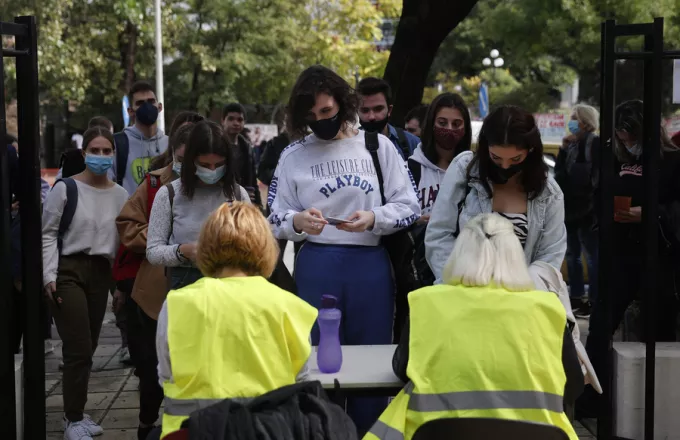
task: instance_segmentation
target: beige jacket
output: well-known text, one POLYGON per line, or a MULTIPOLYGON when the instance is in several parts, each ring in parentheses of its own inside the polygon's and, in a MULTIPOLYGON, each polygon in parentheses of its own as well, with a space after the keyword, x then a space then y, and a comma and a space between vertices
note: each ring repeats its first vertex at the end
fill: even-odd
MULTIPOLYGON (((131 251, 146 256, 148 217, 149 208, 148 203, 148 196, 149 184, 146 178, 140 185, 124 206, 116 221, 121 243, 131 251)), ((131 296, 147 315, 157 320, 167 293, 167 283, 164 267, 151 265, 145 258, 137 274, 131 296)), ((171 166, 149 173, 160 179, 160 187, 176 179, 171 166)))

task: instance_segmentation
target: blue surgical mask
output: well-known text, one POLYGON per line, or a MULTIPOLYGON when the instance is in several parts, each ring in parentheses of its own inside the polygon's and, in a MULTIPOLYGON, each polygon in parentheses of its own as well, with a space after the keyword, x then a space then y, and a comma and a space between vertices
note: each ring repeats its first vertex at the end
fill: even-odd
POLYGON ((579 134, 581 130, 579 126, 579 122, 575 120, 570 120, 567 127, 569 132, 574 135, 578 135, 579 134))
POLYGON ((97 175, 103 175, 107 173, 109 169, 113 166, 114 156, 109 156, 86 154, 85 160, 85 164, 88 169, 93 173, 97 175))
POLYGON ((225 174, 226 170, 226 166, 224 165, 218 167, 214 170, 207 169, 207 168, 196 165, 196 176, 202 181, 206 184, 211 185, 216 183, 220 181, 225 174))
POLYGON ((624 144, 629 153, 634 156, 638 157, 642 155, 642 148, 640 144, 636 143, 630 146, 624 144))
POLYGON ((182 164, 183 163, 174 161, 172 166, 173 172, 179 176, 180 175, 181 175, 182 164))

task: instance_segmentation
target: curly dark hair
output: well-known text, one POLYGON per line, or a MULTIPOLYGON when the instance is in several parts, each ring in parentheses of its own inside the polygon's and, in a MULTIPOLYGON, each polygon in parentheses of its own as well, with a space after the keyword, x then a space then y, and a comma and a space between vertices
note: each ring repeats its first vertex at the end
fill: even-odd
POLYGON ((346 81, 333 71, 321 65, 316 65, 308 68, 300 74, 292 90, 288 104, 288 131, 293 139, 302 138, 308 134, 308 112, 314 107, 318 93, 325 93, 333 97, 339 106, 339 117, 344 125, 356 123, 358 107, 358 99, 354 91, 346 81))
POLYGON ((434 138, 434 127, 437 114, 441 108, 451 108, 458 109, 463 117, 464 122, 465 134, 456 147, 455 155, 470 149, 472 136, 471 118, 466 104, 462 97, 457 94, 449 93, 443 93, 436 97, 432 102, 429 107, 422 126, 422 135, 421 139, 423 152, 428 159, 433 163, 437 163, 439 160, 434 138))
POLYGON ((186 145, 184 159, 181 174, 181 180, 183 192, 189 199, 193 198, 197 184, 199 179, 196 175, 196 160, 200 155, 215 154, 226 159, 225 165, 226 171, 220 182, 226 197, 234 199, 237 188, 234 166, 233 153, 229 142, 225 134, 221 125, 209 120, 205 120, 197 123, 193 126, 186 145))
POLYGON ((512 145, 529 152, 524 161, 525 165, 519 177, 521 184, 530 199, 537 197, 543 190, 546 184, 548 176, 548 168, 543 159, 543 146, 540 134, 533 115, 517 106, 509 105, 503 105, 492 111, 485 119, 478 139, 478 146, 474 156, 467 169, 467 180, 477 180, 481 182, 491 199, 492 192, 489 182, 489 169, 493 166, 489 146, 503 146, 512 145), (478 175, 472 175, 472 170, 478 165, 478 175))

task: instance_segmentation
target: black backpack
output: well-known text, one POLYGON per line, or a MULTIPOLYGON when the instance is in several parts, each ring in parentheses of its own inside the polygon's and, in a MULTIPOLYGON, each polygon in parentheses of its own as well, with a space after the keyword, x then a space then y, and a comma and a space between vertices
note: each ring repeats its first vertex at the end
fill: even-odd
POLYGON ((404 159, 407 160, 411 155, 410 146, 404 130, 400 128, 395 128, 398 138, 398 143, 404 159))
POLYGON ((63 182, 66 186, 66 203, 64 207, 60 221, 57 238, 57 244, 59 255, 61 255, 63 244, 63 239, 65 234, 69 229, 78 205, 78 191, 76 181, 71 178, 64 178, 56 181, 53 187, 58 183, 63 182))
MULTIPOLYGON (((401 336, 401 332, 408 315, 408 293, 426 285, 426 281, 421 282, 418 269, 415 265, 414 256, 416 240, 423 242, 426 225, 414 225, 382 238, 381 243, 388 253, 393 270, 396 285, 395 300, 394 342, 398 343, 401 336)), ((377 132, 365 132, 366 147, 371 155, 378 180, 382 204, 386 204, 387 200, 384 194, 384 179, 378 155, 379 144, 377 132)), ((435 281, 432 275, 432 280, 429 285, 435 281)), ((429 268, 425 260, 425 265, 429 268)))

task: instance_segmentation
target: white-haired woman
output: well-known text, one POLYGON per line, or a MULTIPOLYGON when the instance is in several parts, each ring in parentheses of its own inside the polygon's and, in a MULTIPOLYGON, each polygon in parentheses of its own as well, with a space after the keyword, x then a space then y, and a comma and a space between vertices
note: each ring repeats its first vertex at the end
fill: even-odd
POLYGON ((567 232, 567 247, 566 258, 572 303, 577 317, 587 318, 590 314, 590 304, 594 303, 597 297, 598 249, 598 237, 593 228, 595 222, 594 205, 594 193, 597 182, 597 171, 593 164, 593 160, 600 148, 600 138, 596 133, 599 128, 599 113, 594 107, 584 104, 577 104, 573 109, 568 125, 569 135, 564 138, 555 166, 555 178, 564 193, 565 217, 565 224, 567 232), (581 259, 582 251, 585 251, 589 281, 588 301, 585 296, 583 267, 581 259))
POLYGON ((583 377, 573 342, 566 325, 566 313, 559 299, 554 294, 536 291, 523 256, 523 249, 511 222, 497 214, 481 214, 466 223, 443 270, 443 284, 423 288, 409 294, 410 318, 394 356, 393 365, 395 372, 407 385, 382 415, 364 439, 385 439, 398 434, 409 440, 423 423, 437 418, 476 417, 519 420, 553 425, 565 431, 572 440, 577 437, 563 409, 564 402, 572 404, 583 388, 583 377))

